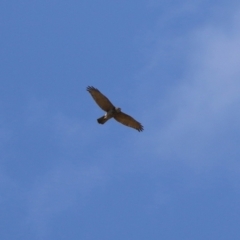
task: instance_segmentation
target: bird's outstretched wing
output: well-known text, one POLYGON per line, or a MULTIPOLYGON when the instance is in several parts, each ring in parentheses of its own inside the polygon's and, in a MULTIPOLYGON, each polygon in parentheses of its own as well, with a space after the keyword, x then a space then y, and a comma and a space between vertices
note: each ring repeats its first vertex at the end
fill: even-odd
POLYGON ((114 119, 123 124, 129 127, 131 127, 139 131, 139 132, 144 130, 143 125, 142 127, 141 123, 140 123, 130 116, 122 112, 121 112, 114 114, 114 119))
POLYGON ((87 91, 91 94, 93 98, 100 108, 107 112, 113 108, 114 106, 107 97, 102 94, 99 90, 91 86, 88 86, 87 89, 87 91))

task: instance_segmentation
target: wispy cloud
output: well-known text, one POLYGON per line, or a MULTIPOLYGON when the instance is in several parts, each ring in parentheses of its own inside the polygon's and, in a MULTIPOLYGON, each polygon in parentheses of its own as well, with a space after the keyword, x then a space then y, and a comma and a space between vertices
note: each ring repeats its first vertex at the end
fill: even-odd
MULTIPOLYGON (((240 73, 239 69, 240 63, 240 27, 238 18, 233 17, 232 22, 227 30, 224 26, 205 26, 190 32, 186 36, 187 44, 191 39, 191 46, 185 44, 181 48, 186 49, 191 48, 190 53, 187 49, 188 56, 183 58, 187 59, 184 74, 175 85, 171 85, 164 97, 159 96, 160 100, 155 99, 155 105, 148 109, 146 115, 154 117, 146 119, 151 127, 147 140, 148 141, 143 143, 148 145, 152 152, 157 153, 164 158, 172 158, 185 161, 192 165, 197 167, 215 164, 229 163, 229 159, 225 158, 230 151, 238 151, 234 143, 236 140, 236 132, 240 132, 239 122, 240 116, 238 109, 240 108, 240 73)), ((155 67, 161 69, 161 62, 154 57, 155 67)), ((151 87, 159 80, 157 79, 145 84, 151 87)), ((149 68, 144 74, 150 73, 149 68)), ((180 54, 185 54, 181 50, 180 54)))
POLYGON ((60 214, 75 205, 79 210, 86 204, 86 199, 93 189, 101 187, 105 180, 104 173, 99 167, 93 166, 90 167, 74 166, 67 164, 63 164, 63 165, 56 167, 47 173, 44 178, 37 179, 32 189, 29 193, 28 202, 29 200, 29 210, 27 219, 25 223, 27 226, 31 226, 39 237, 43 237, 47 235, 48 230, 48 226, 53 218, 57 217, 60 214))

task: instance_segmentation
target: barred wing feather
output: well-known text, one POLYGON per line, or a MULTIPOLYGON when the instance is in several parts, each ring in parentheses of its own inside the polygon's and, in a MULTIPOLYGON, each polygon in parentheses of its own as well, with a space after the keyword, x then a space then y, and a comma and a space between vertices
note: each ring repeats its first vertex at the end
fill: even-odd
POLYGON ((119 122, 126 126, 131 127, 139 131, 143 131, 143 127, 140 123, 130 116, 122 112, 121 112, 114 114, 114 119, 119 122))
POLYGON ((91 86, 89 86, 88 85, 87 90, 91 95, 95 101, 101 109, 107 112, 113 108, 114 106, 107 97, 102 94, 99 90, 91 86))

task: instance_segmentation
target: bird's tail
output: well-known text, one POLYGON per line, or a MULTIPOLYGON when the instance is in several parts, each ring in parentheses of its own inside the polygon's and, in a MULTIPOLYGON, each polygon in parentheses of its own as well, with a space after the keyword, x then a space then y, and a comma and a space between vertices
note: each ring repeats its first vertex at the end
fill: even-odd
POLYGON ((103 124, 109 119, 105 118, 105 116, 103 116, 97 119, 97 120, 99 124, 103 124))

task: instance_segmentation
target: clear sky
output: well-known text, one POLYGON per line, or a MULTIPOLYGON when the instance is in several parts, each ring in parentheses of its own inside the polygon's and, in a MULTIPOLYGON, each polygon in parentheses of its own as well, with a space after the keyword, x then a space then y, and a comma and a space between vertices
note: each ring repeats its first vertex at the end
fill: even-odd
POLYGON ((240 235, 240 0, 137 0, 106 1, 88 0, 40 0, 0 0, 0 221, 0 240, 7 240, 96 240, 240 240, 240 235), (97 88, 126 113, 131 115, 144 125, 145 130, 141 133, 111 120, 104 125, 99 125, 96 119, 103 115, 103 111, 97 106, 85 88, 90 85, 97 88))

